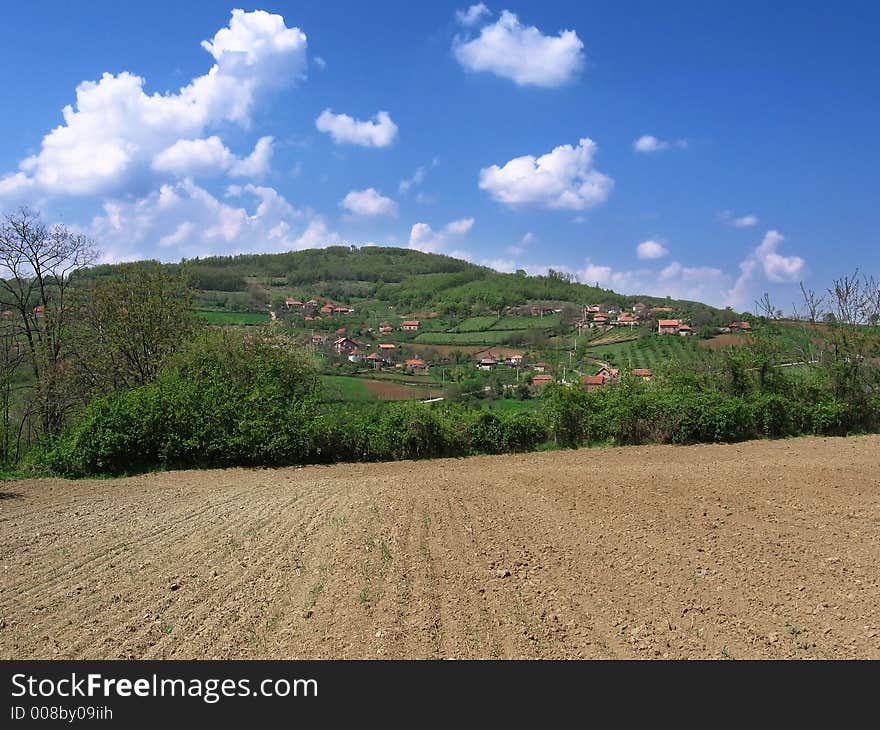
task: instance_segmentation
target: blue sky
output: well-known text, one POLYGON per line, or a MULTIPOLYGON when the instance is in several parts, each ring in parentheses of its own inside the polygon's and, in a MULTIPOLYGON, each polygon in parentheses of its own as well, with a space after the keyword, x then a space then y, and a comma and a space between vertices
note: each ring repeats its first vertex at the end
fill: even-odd
POLYGON ((0 121, 0 209, 25 203, 92 236, 108 261, 286 250, 339 243, 400 245, 459 256, 503 270, 559 268, 622 292, 694 298, 749 311, 764 290, 789 310, 801 279, 817 289, 856 267, 875 275, 880 267, 877 192, 880 52, 873 36, 880 17, 877 3, 761 2, 516 2, 496 4, 381 2, 277 2, 243 9, 219 2, 68 3, 32 1, 5 8, 0 79, 6 94, 0 121))

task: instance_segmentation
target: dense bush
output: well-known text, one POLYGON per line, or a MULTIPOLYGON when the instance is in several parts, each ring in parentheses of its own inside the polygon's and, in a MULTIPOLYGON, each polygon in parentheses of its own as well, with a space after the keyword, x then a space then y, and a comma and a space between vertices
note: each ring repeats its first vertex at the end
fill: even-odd
POLYGON ((119 474, 158 468, 176 468, 256 464, 262 465, 295 463, 305 460, 310 452, 316 407, 318 381, 313 367, 297 351, 287 348, 283 342, 266 342, 236 333, 213 331, 196 340, 176 357, 152 384, 98 399, 90 404, 72 428, 38 458, 48 467, 58 472, 73 476, 104 473, 119 474))

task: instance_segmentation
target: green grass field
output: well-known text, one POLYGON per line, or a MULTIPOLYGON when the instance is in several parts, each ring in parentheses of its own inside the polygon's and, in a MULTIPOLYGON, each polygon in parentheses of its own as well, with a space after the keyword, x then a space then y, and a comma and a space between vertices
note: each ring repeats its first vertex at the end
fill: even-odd
POLYGON ((495 323, 499 321, 499 318, 493 315, 488 316, 479 316, 466 319, 450 330, 450 332, 458 333, 477 332, 481 332, 490 329, 495 323))
POLYGON ((671 361, 687 365, 695 365, 712 357, 712 352, 698 347, 696 338, 688 337, 651 335, 651 336, 632 341, 591 347, 587 349, 587 355, 610 363, 615 366, 625 368, 649 368, 654 369, 658 366, 671 361))
POLYGON ((320 379, 324 390, 323 397, 324 402, 359 402, 376 401, 376 397, 365 385, 362 378, 344 376, 322 375, 320 379))
POLYGON ((559 324, 559 315, 555 314, 541 317, 525 316, 511 316, 503 317, 490 326, 490 330, 520 330, 532 328, 545 329, 553 328, 559 324))
POLYGON ((521 400, 510 398, 500 398, 496 399, 487 399, 480 402, 481 409, 492 411, 498 413, 509 413, 530 412, 535 411, 541 406, 541 400, 538 398, 533 398, 526 400, 521 400))
POLYGON ((206 320, 209 324, 216 325, 263 325, 268 324, 269 318, 267 314, 248 312, 233 312, 199 309, 198 314, 206 320))

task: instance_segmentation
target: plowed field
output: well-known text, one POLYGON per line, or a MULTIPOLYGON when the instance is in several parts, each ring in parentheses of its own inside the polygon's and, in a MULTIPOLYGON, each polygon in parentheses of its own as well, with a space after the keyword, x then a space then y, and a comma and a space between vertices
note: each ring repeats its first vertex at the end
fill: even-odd
POLYGON ((731 445, 598 449, 469 459, 281 469, 174 472, 114 480, 86 481, 40 480, 0 483, 0 658, 880 658, 880 436, 839 439, 810 438, 731 445))

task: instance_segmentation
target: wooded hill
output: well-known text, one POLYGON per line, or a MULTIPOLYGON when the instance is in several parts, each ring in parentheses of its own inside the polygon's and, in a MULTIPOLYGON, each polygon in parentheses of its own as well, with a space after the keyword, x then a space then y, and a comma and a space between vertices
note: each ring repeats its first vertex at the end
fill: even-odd
MULTIPOLYGON (((199 293, 196 301, 203 306, 222 308, 232 311, 262 311, 290 296, 303 299, 322 296, 344 305, 366 300, 381 300, 402 309, 464 315, 535 302, 571 303, 582 306, 601 304, 627 307, 638 301, 646 304, 671 306, 680 314, 692 317, 702 312, 701 319, 716 320, 723 311, 702 303, 639 295, 626 295, 580 283, 567 273, 552 271, 543 276, 528 276, 524 270, 507 274, 447 256, 400 248, 371 246, 336 246, 286 253, 197 258, 166 265, 170 270, 186 269, 199 293)), ((115 275, 116 265, 102 265, 91 269, 84 275, 101 278, 115 275)))

